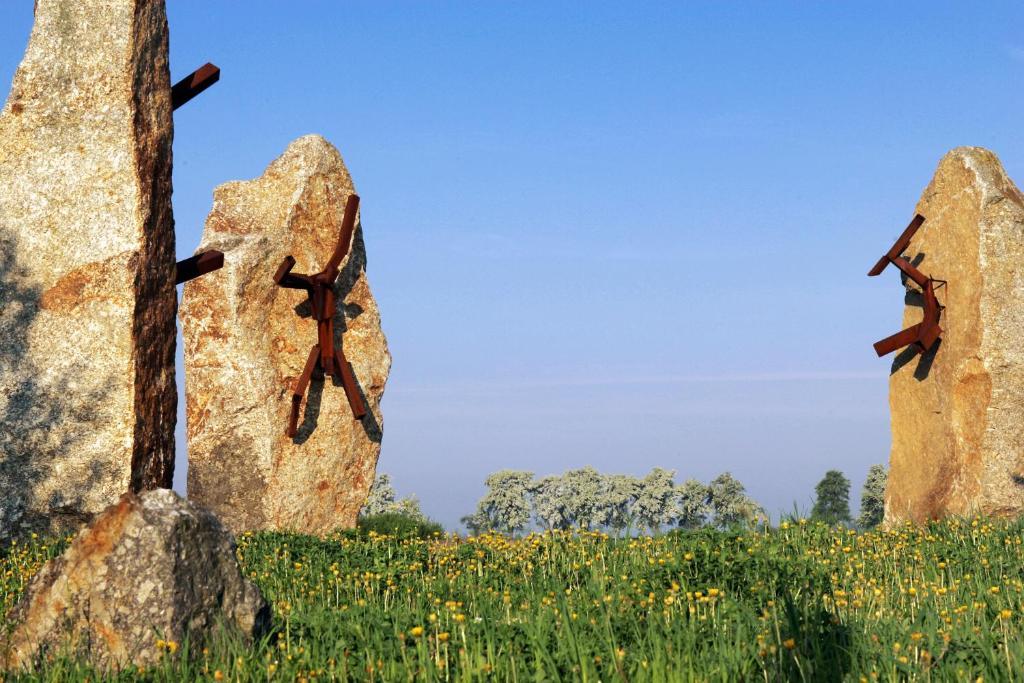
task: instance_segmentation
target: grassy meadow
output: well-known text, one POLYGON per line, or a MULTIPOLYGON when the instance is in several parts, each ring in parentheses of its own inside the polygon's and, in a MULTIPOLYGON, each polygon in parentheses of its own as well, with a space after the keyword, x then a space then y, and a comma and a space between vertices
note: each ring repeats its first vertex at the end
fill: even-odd
MULTIPOLYGON (((594 532, 539 534, 513 539, 493 534, 467 539, 439 536, 426 540, 346 533, 325 539, 268 533, 242 536, 237 551, 243 567, 274 607, 274 631, 252 648, 225 639, 188 658, 186 644, 153 641, 164 653, 163 664, 150 670, 124 672, 117 679, 247 681, 343 680, 538 681, 1015 680, 1024 667, 1024 558, 1021 551, 1024 525, 953 520, 923 528, 906 527, 887 532, 856 532, 798 520, 753 533, 675 532, 659 536, 618 539, 594 532)), ((16 600, 32 574, 59 549, 38 539, 6 549, 0 559, 0 611, 5 612, 16 600)), ((77 662, 58 659, 25 680, 103 680, 77 662)))

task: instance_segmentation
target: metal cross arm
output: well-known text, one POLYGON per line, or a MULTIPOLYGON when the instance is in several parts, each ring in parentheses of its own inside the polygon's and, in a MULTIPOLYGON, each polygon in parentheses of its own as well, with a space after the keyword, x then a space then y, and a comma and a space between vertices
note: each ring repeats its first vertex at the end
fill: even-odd
POLYGON ((923 353, 931 349, 939 338, 943 330, 939 324, 943 307, 938 301, 935 290, 946 282, 925 275, 901 255, 926 219, 918 213, 893 245, 868 273, 869 276, 877 276, 891 263, 921 288, 923 312, 923 321, 875 343, 874 348, 879 357, 883 356, 905 346, 912 346, 916 351, 923 353))
POLYGON ((311 349, 303 370, 293 387, 291 412, 286 434, 293 438, 297 433, 299 414, 303 398, 312 379, 322 380, 325 375, 340 378, 346 397, 355 419, 362 419, 367 412, 354 372, 341 347, 334 344, 334 319, 337 312, 337 303, 334 287, 340 274, 339 267, 350 251, 359 204, 359 197, 353 193, 347 200, 337 245, 323 270, 311 275, 292 273, 296 260, 290 255, 284 258, 273 278, 276 285, 286 288, 304 290, 309 300, 313 319, 317 322, 317 342, 311 349))
POLYGON ((177 109, 207 89, 218 81, 220 76, 220 69, 211 63, 207 63, 177 83, 172 88, 172 111, 177 109))
POLYGON ((890 250, 884 255, 879 260, 875 265, 868 273, 869 276, 877 276, 891 263, 896 264, 896 260, 899 259, 902 253, 909 245, 912 238, 924 222, 925 218, 917 213, 908 226, 896 241, 890 250))
POLYGON ((208 250, 176 263, 175 284, 179 284, 196 278, 223 267, 224 261, 224 254, 217 250, 208 250))
POLYGON ((874 344, 874 348, 879 358, 900 348, 912 345, 919 352, 923 353, 930 349, 939 338, 943 330, 939 324, 941 313, 943 308, 938 302, 935 292, 934 281, 929 280, 923 292, 923 307, 924 313, 922 322, 905 329, 874 344))

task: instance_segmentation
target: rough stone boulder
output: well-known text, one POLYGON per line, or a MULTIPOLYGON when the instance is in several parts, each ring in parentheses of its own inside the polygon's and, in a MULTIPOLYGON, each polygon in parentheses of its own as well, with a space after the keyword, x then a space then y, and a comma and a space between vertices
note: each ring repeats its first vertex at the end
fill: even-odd
MULTIPOLYGON (((915 209, 927 219, 904 253, 926 274, 949 283, 936 291, 945 308, 940 322, 944 330, 939 347, 921 357, 902 351, 894 361, 890 382, 892 430, 891 464, 886 495, 886 522, 921 521, 951 515, 1018 516, 1024 509, 1024 258, 1024 197, 1006 174, 995 154, 985 149, 964 146, 946 154, 915 209)), ((920 297, 908 291, 904 328, 922 320, 920 297)))
POLYGON ((334 332, 351 364, 369 411, 361 421, 355 420, 339 381, 312 381, 295 438, 285 436, 294 384, 318 335, 304 291, 277 287, 272 277, 287 255, 296 258, 295 273, 314 274, 325 265, 336 245, 347 198, 355 188, 338 151, 320 136, 307 136, 297 140, 255 180, 229 183, 216 188, 200 249, 218 249, 225 253, 225 267, 215 277, 197 279, 185 285, 180 316, 184 338, 190 499, 215 511, 232 530, 286 529, 317 533, 352 525, 373 481, 382 435, 380 403, 391 362, 378 311, 366 277, 366 255, 361 224, 357 224, 350 254, 342 265, 335 290, 338 301, 334 332))
POLYGON ((170 206, 172 118, 167 52, 168 33, 162 0, 39 0, 30 42, 0 117, 0 537, 28 529, 60 533, 75 528, 129 491, 171 485, 176 395, 174 376, 175 311, 173 223, 170 206))
POLYGON ((62 556, 47 563, 31 582, 24 596, 5 621, 13 627, 7 635, 0 631, 0 661, 6 669, 30 668, 43 663, 44 657, 64 652, 105 668, 152 664, 162 655, 156 641, 188 642, 192 652, 198 652, 218 628, 236 629, 247 640, 259 635, 269 626, 270 610, 255 586, 243 578, 235 556, 234 540, 213 514, 191 504, 169 490, 153 490, 139 495, 127 494, 81 531, 62 556))

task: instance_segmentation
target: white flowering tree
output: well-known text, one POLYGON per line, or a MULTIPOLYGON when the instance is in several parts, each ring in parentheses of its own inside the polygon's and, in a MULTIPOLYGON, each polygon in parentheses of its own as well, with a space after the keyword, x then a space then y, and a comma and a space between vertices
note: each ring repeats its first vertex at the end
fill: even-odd
POLYGON ((583 468, 565 472, 561 478, 561 482, 565 498, 563 505, 564 513, 570 527, 589 529, 598 522, 600 504, 601 476, 591 465, 583 468))
POLYGON ((712 481, 708 487, 708 502, 712 511, 714 524, 721 528, 749 525, 760 515, 764 514, 762 508, 746 494, 744 486, 727 471, 712 481))
POLYGON ((598 507, 594 518, 595 523, 620 533, 633 523, 633 508, 640 489, 640 480, 633 476, 620 474, 613 474, 601 476, 598 507))
POLYGON ((387 473, 378 474, 370 488, 367 499, 363 507, 360 511, 360 516, 368 516, 387 513, 393 511, 395 504, 395 491, 391 483, 390 477, 387 473))
POLYGON ((359 513, 361 517, 393 513, 401 514, 421 521, 426 519, 422 512, 418 498, 414 494, 396 501, 396 493, 388 474, 382 473, 377 476, 372 484, 365 503, 359 513))
POLYGON ((488 491, 479 502, 476 511, 469 520, 479 533, 480 527, 486 525, 486 530, 494 530, 509 534, 513 534, 526 528, 530 521, 531 514, 530 491, 534 476, 532 472, 509 470, 502 470, 488 476, 485 481, 488 491))
POLYGON ((676 507, 678 516, 676 522, 679 527, 685 529, 696 529, 705 525, 711 512, 711 505, 709 499, 710 492, 709 487, 694 479, 689 479, 676 488, 676 507))
POLYGON ((550 475, 533 482, 531 490, 534 512, 539 523, 549 530, 570 528, 572 521, 566 508, 567 490, 562 477, 558 475, 550 475))
POLYGON ((665 470, 661 468, 655 468, 640 481, 637 495, 633 508, 633 512, 637 523, 656 533, 662 526, 669 525, 678 517, 678 511, 676 505, 676 489, 673 479, 675 474, 674 470, 665 470))

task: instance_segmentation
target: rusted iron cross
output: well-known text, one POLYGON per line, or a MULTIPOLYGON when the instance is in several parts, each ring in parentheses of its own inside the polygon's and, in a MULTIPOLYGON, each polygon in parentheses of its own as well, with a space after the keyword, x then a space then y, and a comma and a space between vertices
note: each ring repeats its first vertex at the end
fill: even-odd
POLYGON ((351 365, 347 360, 341 347, 334 344, 334 318, 338 308, 333 286, 340 274, 339 266, 350 251, 359 203, 359 197, 353 193, 347 200, 337 245, 329 261, 321 272, 311 275, 296 274, 291 272, 296 262, 292 256, 286 256, 274 276, 275 283, 281 287, 305 290, 311 306, 312 316, 317 322, 318 342, 312 347, 302 373, 295 383, 293 390, 291 411, 286 434, 290 437, 296 437, 300 407, 311 378, 322 380, 324 376, 340 377, 347 399, 355 419, 362 419, 367 411, 351 365))
POLYGON ((910 346, 919 353, 925 353, 935 344, 943 331, 939 324, 943 306, 939 304, 935 291, 939 287, 944 286, 947 281, 935 279, 922 273, 909 261, 902 257, 902 253, 908 246, 914 235, 926 219, 918 213, 887 253, 881 257, 872 269, 868 272, 868 276, 877 276, 891 263, 921 288, 923 303, 923 321, 875 343, 874 348, 879 357, 883 356, 905 346, 910 346))

